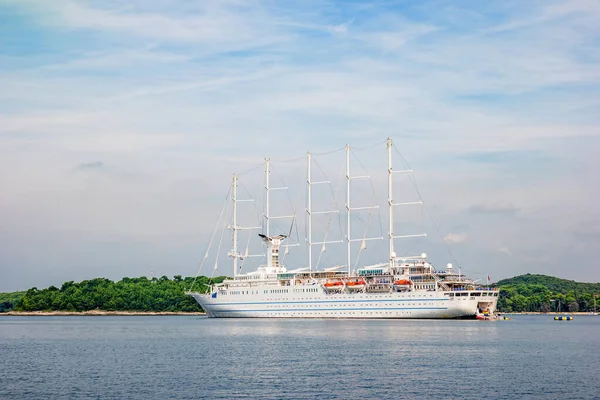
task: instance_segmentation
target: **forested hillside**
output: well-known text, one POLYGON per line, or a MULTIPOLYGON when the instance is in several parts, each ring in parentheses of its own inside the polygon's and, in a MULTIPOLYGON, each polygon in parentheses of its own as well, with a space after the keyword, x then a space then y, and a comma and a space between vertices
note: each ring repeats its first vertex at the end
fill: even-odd
MULTIPOLYGON (((178 275, 171 279, 165 276, 158 278, 149 279, 145 277, 135 278, 124 278, 116 283, 103 277, 76 283, 72 281, 66 282, 59 288, 53 286, 40 290, 32 288, 18 296, 17 301, 10 307, 5 307, 3 311, 9 311, 12 307, 16 311, 87 311, 96 309, 110 311, 181 311, 185 312, 202 311, 193 298, 183 293, 192 286, 193 277, 182 278, 178 275)), ((205 289, 209 281, 208 277, 198 277, 193 287, 194 291, 201 291, 205 289)), ((214 283, 223 281, 224 276, 209 280, 214 283)))
MULTIPOLYGON (((557 311, 562 312, 593 311, 594 303, 594 295, 600 295, 600 283, 582 283, 544 275, 526 274, 497 282, 494 286, 501 288, 498 307, 501 312, 518 312, 522 311, 539 312, 557 311)), ((597 303, 600 298, 596 298, 597 303)))

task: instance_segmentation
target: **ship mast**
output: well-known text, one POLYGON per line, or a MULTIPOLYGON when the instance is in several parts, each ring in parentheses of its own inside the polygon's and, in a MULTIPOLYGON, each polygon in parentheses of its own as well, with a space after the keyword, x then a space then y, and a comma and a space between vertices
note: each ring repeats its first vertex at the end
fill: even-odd
POLYGON ((247 230, 256 230, 262 228, 259 226, 242 226, 238 225, 238 203, 245 202, 254 202, 254 199, 250 198, 246 199, 238 199, 238 176, 234 173, 232 182, 231 199, 233 206, 233 214, 231 224, 227 227, 232 230, 232 247, 228 254, 233 260, 233 277, 235 278, 238 274, 238 259, 242 260, 249 257, 257 257, 262 255, 248 255, 248 249, 247 247, 244 255, 240 254, 238 250, 239 238, 238 231, 247 230))
POLYGON ((312 273, 312 198, 311 185, 312 187, 311 178, 311 153, 307 151, 307 210, 306 208, 307 216, 307 234, 308 256, 308 261, 309 273, 312 273))
POLYGON ((235 174, 233 175, 232 190, 233 216, 232 224, 233 236, 232 256, 233 258, 233 277, 235 278, 237 273, 238 255, 238 251, 237 247, 238 243, 238 237, 237 214, 237 175, 235 174))
POLYGON ((388 229, 389 245, 389 263, 390 267, 394 267, 394 260, 396 259, 396 255, 394 247, 394 239, 407 238, 424 237, 428 236, 425 233, 421 234, 412 234, 396 236, 394 234, 394 228, 393 209, 395 206, 422 205, 422 200, 398 203, 393 203, 393 175, 397 173, 410 173, 414 172, 410 169, 394 171, 392 167, 392 138, 387 138, 388 162, 388 210, 389 225, 388 229))
POLYGON ((356 179, 370 179, 370 175, 352 176, 350 174, 350 146, 346 144, 346 223, 346 240, 347 246, 346 253, 347 251, 346 257, 348 272, 349 276, 351 273, 351 242, 361 241, 363 245, 370 240, 382 240, 384 237, 371 237, 367 238, 365 233, 365 237, 352 239, 351 236, 351 215, 352 211, 371 210, 379 209, 378 205, 355 207, 351 207, 351 180, 356 179))
MULTIPOLYGON (((264 179, 265 183, 264 187, 265 191, 265 209, 262 215, 264 219, 264 224, 263 231, 266 238, 266 243, 271 243, 267 245, 271 252, 276 252, 277 259, 280 255, 278 253, 283 241, 287 238, 287 235, 278 235, 284 237, 276 238, 278 237, 271 238, 270 221, 278 219, 292 219, 292 226, 295 219, 295 213, 291 215, 271 215, 271 211, 270 207, 271 203, 271 191, 284 190, 288 190, 288 186, 276 187, 271 187, 270 182, 270 176, 271 170, 270 165, 270 158, 265 158, 265 177, 264 179), (277 239, 277 244, 273 241, 277 239)), ((267 265, 270 265, 272 258, 276 254, 272 253, 267 256, 267 265)), ((287 253, 287 248, 293 246, 300 246, 297 242, 296 244, 287 244, 284 246, 287 253)))
POLYGON ((392 157, 392 138, 387 138, 388 164, 388 214, 389 218, 388 225, 389 251, 389 266, 392 267, 394 266, 395 253, 394 248, 393 215, 393 180, 392 157))
POLYGON ((348 272, 349 275, 351 272, 351 218, 350 195, 350 146, 346 145, 345 149, 346 159, 346 220, 347 224, 346 231, 346 240, 347 246, 346 253, 347 251, 346 257, 348 272))
POLYGON ((265 212, 264 216, 265 220, 265 232, 266 236, 270 237, 270 189, 269 185, 270 165, 270 159, 265 157, 265 212))
POLYGON ((314 211, 312 207, 312 185, 327 184, 332 183, 328 180, 320 181, 312 181, 311 170, 311 166, 312 162, 311 157, 311 153, 307 151, 307 201, 306 210, 307 218, 306 241, 308 249, 308 262, 309 272, 312 272, 312 245, 321 245, 323 246, 321 251, 323 252, 326 244, 340 243, 344 240, 337 240, 329 241, 325 240, 317 242, 312 242, 312 217, 315 215, 321 215, 339 213, 339 209, 332 210, 314 211))

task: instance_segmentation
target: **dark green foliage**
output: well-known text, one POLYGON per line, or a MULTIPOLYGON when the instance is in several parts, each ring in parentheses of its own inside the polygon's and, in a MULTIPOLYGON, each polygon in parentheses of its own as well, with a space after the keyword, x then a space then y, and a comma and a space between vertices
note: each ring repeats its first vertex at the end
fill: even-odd
MULTIPOLYGON (((500 288, 500 296, 498 304, 499 311, 506 312, 519 312, 523 311, 536 312, 547 312, 551 311, 562 312, 574 312, 578 311, 585 312, 594 311, 594 294, 600 294, 600 283, 582 283, 544 275, 526 274, 497 282, 494 286, 500 288)), ((600 297, 595 301, 600 302, 600 297)))
MULTIPOLYGON (((192 312, 202 311, 198 304, 191 296, 185 295, 184 291, 191 289, 194 277, 183 278, 178 275, 172 280, 165 276, 149 279, 145 277, 135 278, 124 277, 121 281, 116 282, 103 278, 98 278, 77 283, 70 281, 63 284, 60 289, 53 286, 42 290, 35 288, 30 289, 22 295, 14 306, 14 311, 86 311, 98 309, 107 311, 192 312)), ((206 290, 208 284, 221 282, 225 277, 210 279, 206 277, 198 277, 195 281, 192 290, 202 292, 206 290)))
POLYGON ((9 293, 0 293, 0 313, 12 311, 14 307, 22 296, 26 293, 24 292, 13 292, 9 293))

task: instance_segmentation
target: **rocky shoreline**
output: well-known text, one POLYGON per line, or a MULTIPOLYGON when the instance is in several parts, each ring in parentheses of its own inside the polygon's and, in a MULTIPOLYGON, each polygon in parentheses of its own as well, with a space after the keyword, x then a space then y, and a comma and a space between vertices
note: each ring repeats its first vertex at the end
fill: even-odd
POLYGON ((0 316, 164 316, 177 315, 181 316, 184 315, 188 316, 193 315, 205 315, 205 312, 151 312, 129 311, 113 311, 92 310, 88 311, 79 312, 59 311, 12 311, 4 313, 0 313, 0 316))

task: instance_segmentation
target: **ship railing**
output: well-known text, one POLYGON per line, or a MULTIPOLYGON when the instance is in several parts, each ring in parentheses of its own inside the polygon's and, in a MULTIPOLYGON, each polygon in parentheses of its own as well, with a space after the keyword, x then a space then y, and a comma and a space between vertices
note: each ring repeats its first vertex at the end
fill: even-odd
POLYGON ((410 280, 415 283, 428 283, 437 282, 437 280, 435 279, 427 279, 417 278, 411 277, 410 280))

